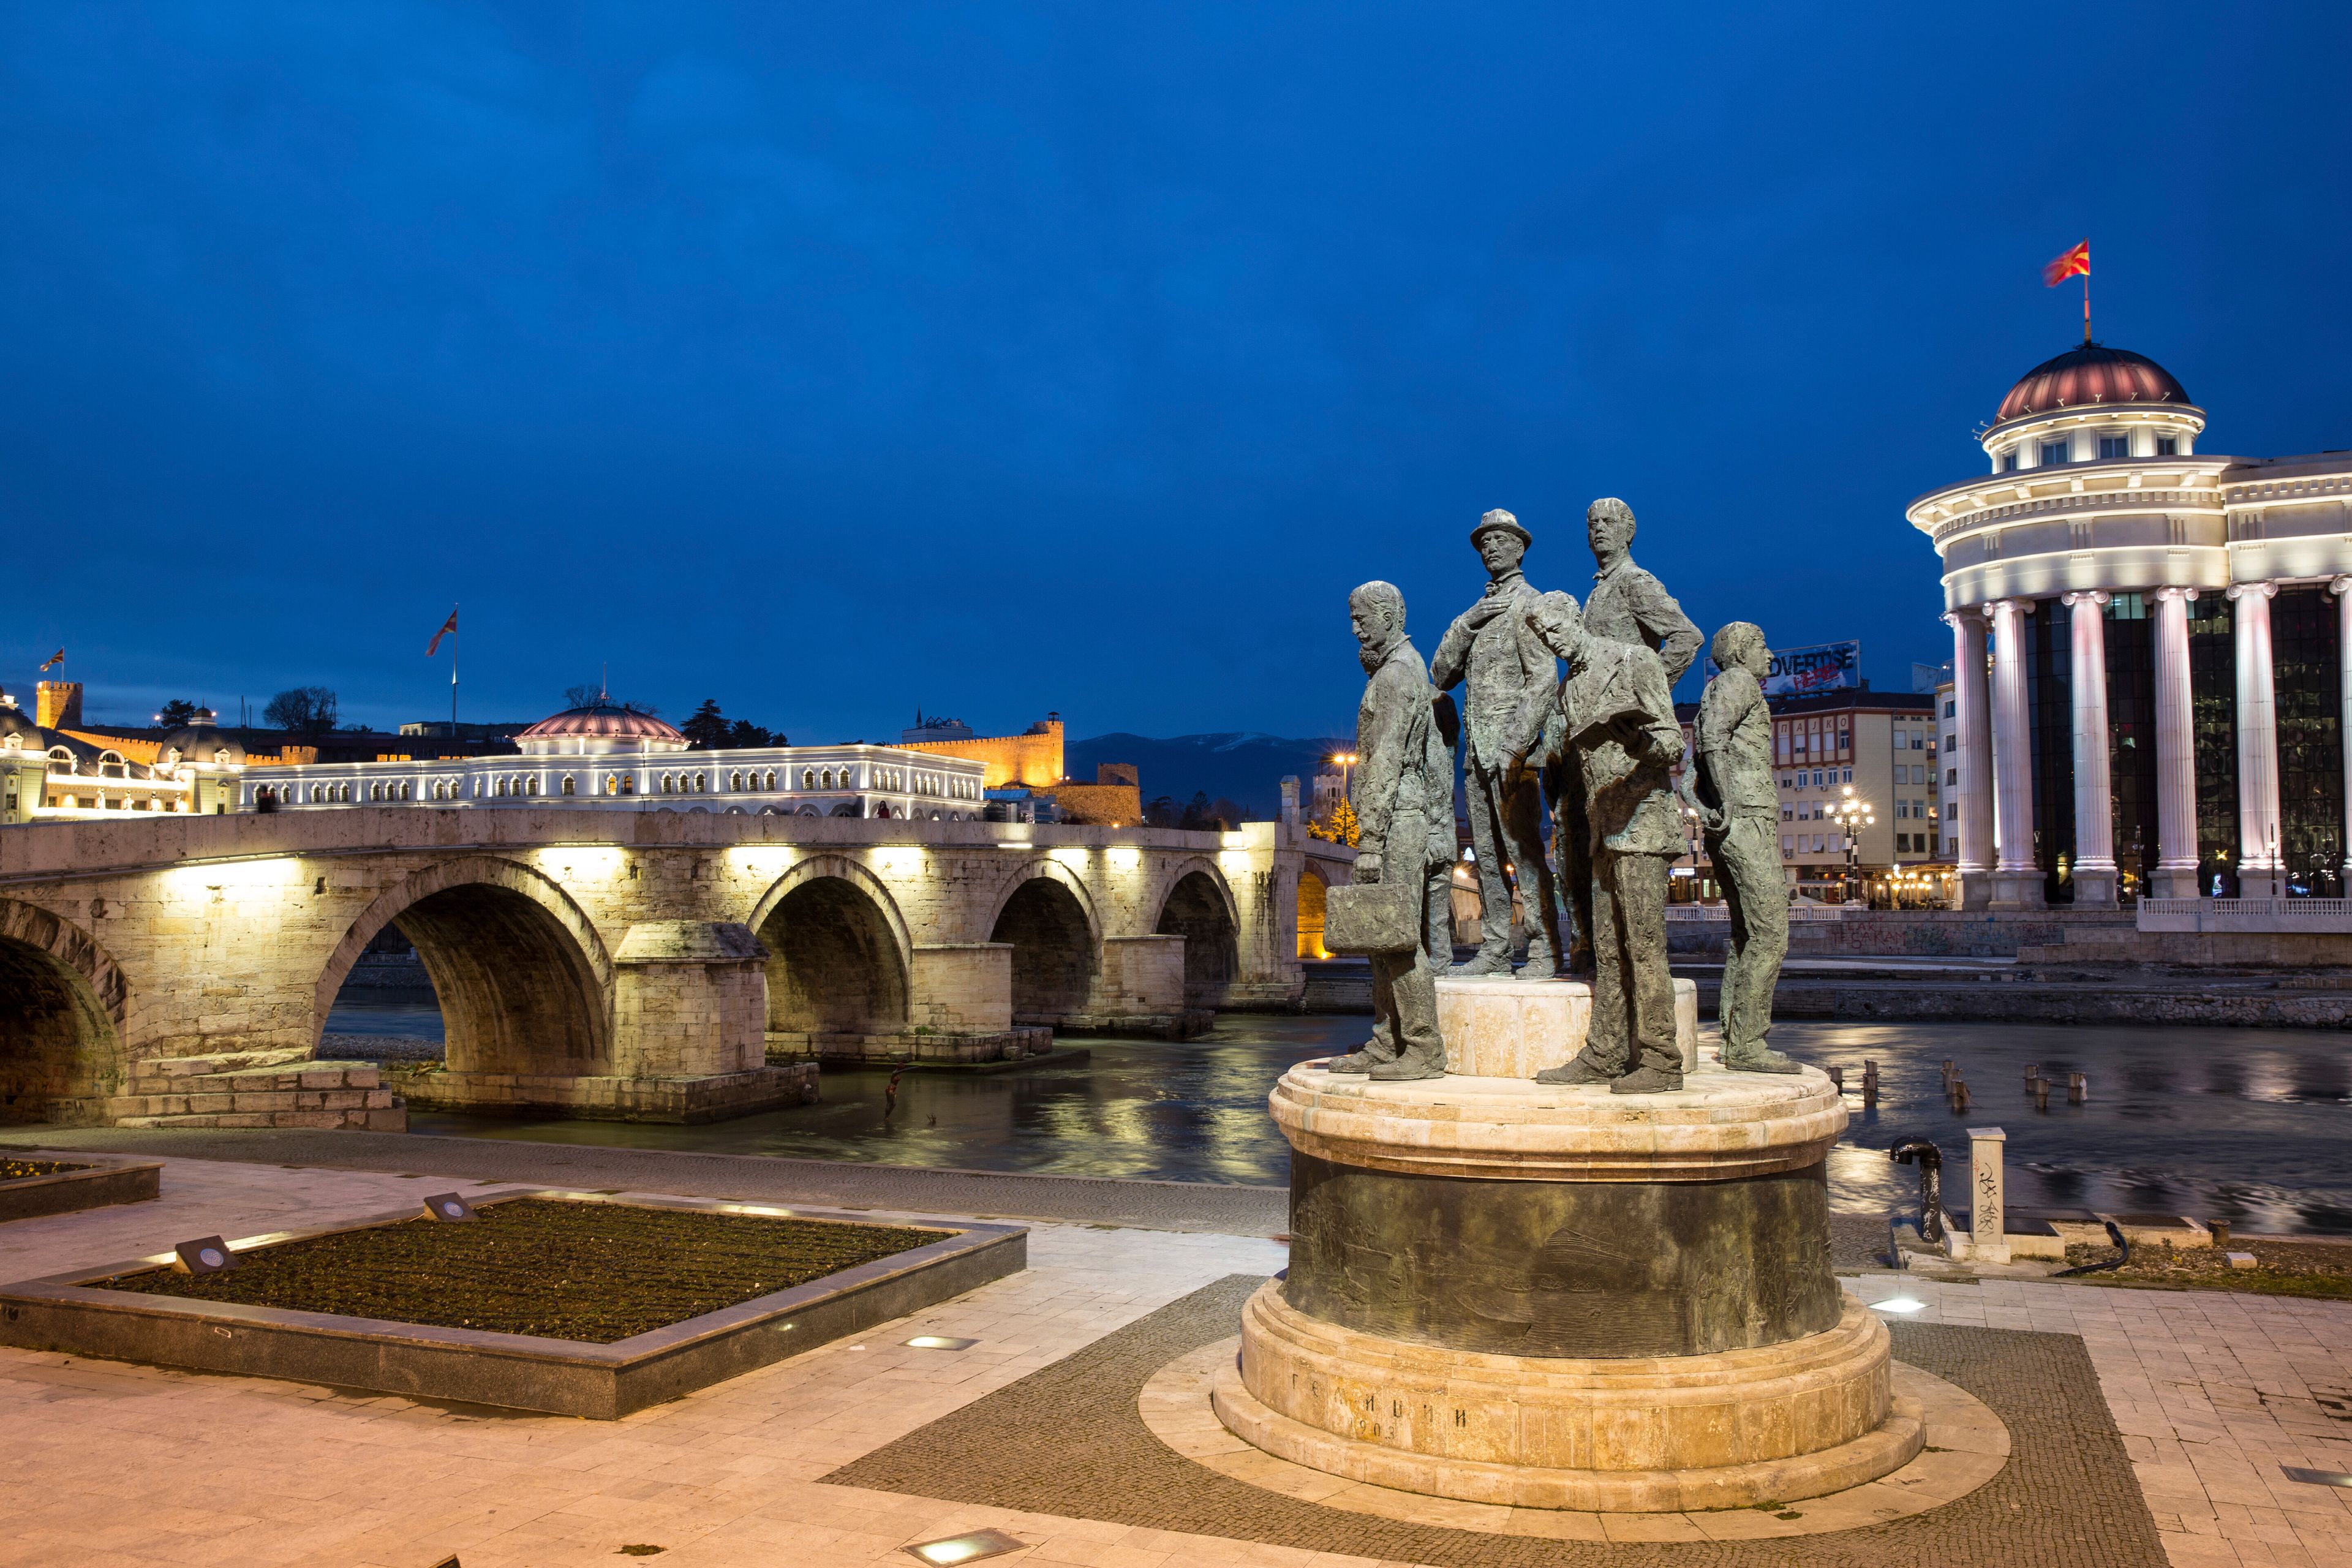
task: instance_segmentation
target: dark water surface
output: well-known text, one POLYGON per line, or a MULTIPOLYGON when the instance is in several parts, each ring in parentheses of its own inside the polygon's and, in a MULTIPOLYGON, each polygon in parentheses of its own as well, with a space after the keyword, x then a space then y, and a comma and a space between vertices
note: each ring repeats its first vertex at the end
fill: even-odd
MULTIPOLYGON (((1845 1212, 1878 1214, 1916 1204, 1916 1174, 1888 1163, 1884 1151, 1904 1137, 1928 1137, 1946 1152, 1948 1186, 1965 1176, 1969 1126, 2003 1127, 2011 1206, 2190 1214, 2254 1231, 2352 1234, 2352 1035, 2318 1031, 1785 1022, 1774 1041, 1811 1065, 1846 1067, 1852 1124, 1830 1163, 1833 1205, 1845 1212), (1941 1061, 1957 1062, 1975 1096, 1969 1112, 1951 1113, 1939 1093, 1941 1061), (2037 1112, 2022 1086, 2026 1064, 2038 1063, 2060 1086, 2047 1111, 2037 1112), (1858 1092, 1865 1058, 1880 1062, 1882 1101, 1865 1113, 1858 1092), (2086 1071, 2092 1096, 2081 1108, 2063 1104, 2065 1073, 2086 1071)), ((1368 1018, 1227 1014, 1208 1037, 1183 1043, 1067 1036, 1092 1053, 1087 1065, 982 1075, 908 1072, 894 1113, 884 1115, 887 1071, 827 1071, 819 1104, 697 1128, 415 1113, 415 1130, 431 1133, 1010 1171, 1271 1184, 1286 1182, 1286 1150, 1265 1110, 1269 1087, 1294 1062, 1360 1044, 1368 1018)), ((333 1011, 331 1033, 439 1037, 438 1010, 414 995, 368 999, 348 991, 333 1011)))

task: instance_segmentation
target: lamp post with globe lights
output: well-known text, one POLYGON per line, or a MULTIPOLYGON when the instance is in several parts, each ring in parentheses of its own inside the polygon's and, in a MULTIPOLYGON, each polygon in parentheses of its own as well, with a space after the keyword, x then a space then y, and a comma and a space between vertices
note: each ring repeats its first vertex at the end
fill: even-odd
POLYGON ((1840 796, 1830 804, 1826 814, 1843 834, 1846 865, 1845 876, 1842 889, 1845 899, 1851 900, 1855 878, 1859 829, 1874 822, 1874 809, 1864 800, 1856 795, 1852 785, 1845 785, 1840 796))

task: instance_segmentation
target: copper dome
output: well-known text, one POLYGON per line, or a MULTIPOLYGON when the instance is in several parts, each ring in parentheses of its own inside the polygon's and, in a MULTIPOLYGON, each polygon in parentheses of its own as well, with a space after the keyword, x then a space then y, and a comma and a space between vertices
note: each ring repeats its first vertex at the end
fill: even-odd
POLYGON ((626 742, 646 741, 672 743, 683 749, 687 742, 683 733, 657 717, 614 703, 595 703, 565 710, 534 724, 516 737, 517 741, 567 739, 586 739, 626 742))
POLYGON ((2088 342, 2033 368, 2017 382, 2001 403, 1994 423, 2052 413, 2061 409, 2140 403, 2189 405, 2189 396, 2176 378, 2154 362, 2137 353, 2088 342))

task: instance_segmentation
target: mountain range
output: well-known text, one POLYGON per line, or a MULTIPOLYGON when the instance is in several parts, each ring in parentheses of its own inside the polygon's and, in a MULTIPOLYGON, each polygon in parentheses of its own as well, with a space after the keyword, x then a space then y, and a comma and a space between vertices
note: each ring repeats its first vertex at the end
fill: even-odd
POLYGON ((1353 742, 1331 738, 1292 739, 1255 732, 1224 732, 1155 738, 1118 731, 1066 743, 1065 768, 1071 779, 1092 781, 1097 763, 1128 763, 1138 766, 1143 800, 1166 795, 1182 804, 1198 792, 1214 799, 1222 796, 1244 808, 1253 819, 1270 819, 1278 812, 1280 779, 1288 774, 1300 779, 1302 803, 1312 803, 1312 780, 1328 756, 1351 745, 1353 742))

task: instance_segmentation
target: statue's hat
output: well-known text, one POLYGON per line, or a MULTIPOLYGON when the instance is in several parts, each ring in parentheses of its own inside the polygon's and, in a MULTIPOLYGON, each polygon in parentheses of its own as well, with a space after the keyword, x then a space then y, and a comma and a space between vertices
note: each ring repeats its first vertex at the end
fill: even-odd
POLYGON ((1493 509, 1483 514, 1476 526, 1471 531, 1470 540, 1474 546, 1486 532, 1498 530, 1516 535, 1524 549, 1532 544, 1531 534, 1520 525, 1513 513, 1505 509, 1493 509))

